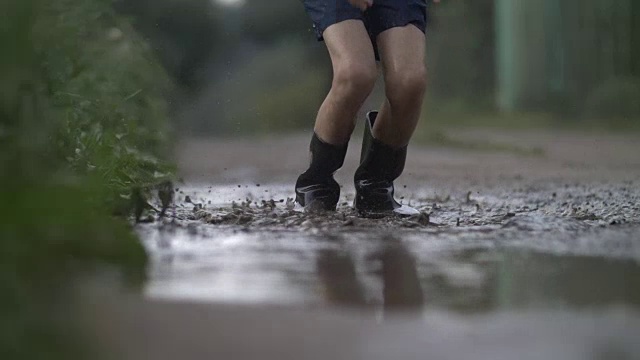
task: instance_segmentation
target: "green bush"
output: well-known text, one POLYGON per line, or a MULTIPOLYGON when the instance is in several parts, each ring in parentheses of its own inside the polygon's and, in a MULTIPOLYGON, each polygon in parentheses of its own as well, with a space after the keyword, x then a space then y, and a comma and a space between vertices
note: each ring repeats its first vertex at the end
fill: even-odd
POLYGON ((205 77, 201 76, 202 71, 207 65, 213 52, 227 50, 230 44, 234 43, 236 39, 225 30, 231 14, 223 14, 220 7, 216 5, 216 1, 206 0, 114 0, 116 8, 120 13, 131 16, 135 28, 150 42, 162 63, 172 77, 181 88, 189 93, 196 91, 204 84, 205 77))
POLYGON ((71 359, 81 357, 83 348, 73 330, 73 318, 56 319, 55 314, 64 311, 63 290, 78 273, 102 264, 116 265, 138 280, 145 274, 146 254, 125 219, 112 217, 115 210, 126 211, 131 203, 128 199, 133 189, 144 188, 168 179, 173 168, 165 162, 169 144, 167 115, 163 96, 171 85, 148 49, 127 24, 116 16, 108 0, 23 0, 0 3, 0 13, 7 14, 0 25, 0 145, 0 311, 0 357, 10 359, 71 359))

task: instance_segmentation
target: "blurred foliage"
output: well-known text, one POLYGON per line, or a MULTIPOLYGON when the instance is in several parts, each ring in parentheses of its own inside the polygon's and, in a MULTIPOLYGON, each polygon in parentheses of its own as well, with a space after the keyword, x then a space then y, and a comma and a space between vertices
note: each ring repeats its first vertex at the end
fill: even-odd
POLYGON ((256 0, 248 0, 243 7, 231 7, 217 6, 215 11, 222 16, 221 26, 223 33, 208 66, 201 79, 204 84, 193 96, 179 106, 177 118, 183 131, 195 134, 210 134, 221 135, 255 133, 307 128, 313 124, 317 110, 330 86, 331 80, 331 65, 324 45, 316 41, 312 28, 301 1, 275 0, 267 2, 256 0))
POLYGON ((116 9, 121 13, 129 14, 136 29, 146 37, 169 73, 183 89, 194 90, 202 86, 201 69, 205 67, 215 51, 220 51, 234 40, 225 35, 225 28, 226 20, 218 7, 210 0, 115 0, 116 9))
POLYGON ((430 16, 427 33, 427 59, 430 76, 430 86, 428 96, 433 99, 462 102, 472 106, 483 106, 493 102, 493 90, 495 86, 495 37, 493 0, 458 0, 454 1, 444 1, 437 6, 433 5, 429 6, 430 16))
POLYGON ((228 68, 226 74, 203 92, 202 103, 194 105, 192 110, 198 113, 187 113, 182 115, 192 119, 196 132, 211 132, 214 128, 216 134, 241 133, 261 133, 271 131, 279 131, 303 128, 313 124, 318 107, 329 88, 330 76, 319 70, 312 61, 305 45, 300 41, 289 40, 272 46, 256 49, 257 55, 242 59, 228 68))
POLYGON ((171 88, 167 77, 151 55, 148 46, 113 11, 109 0, 25 0, 0 3, 0 13, 7 14, 0 27, 0 116, 0 291, 0 356, 4 359, 71 359, 81 357, 83 348, 73 327, 73 318, 62 317, 64 289, 79 272, 103 264, 117 265, 138 280, 143 276, 147 255, 125 220, 112 217, 115 210, 125 214, 132 205, 128 198, 133 189, 144 188, 169 178, 173 168, 164 162, 168 148, 166 107, 162 96, 171 88))
POLYGON ((273 0, 269 1, 259 0, 246 0, 245 4, 241 12, 243 21, 242 32, 245 37, 262 42, 273 43, 278 41, 279 39, 292 37, 303 38, 308 34, 315 34, 312 30, 311 22, 303 10, 302 1, 298 0, 291 1, 273 0))
POLYGON ((634 119, 630 119, 638 99, 630 96, 635 90, 629 88, 629 80, 640 77, 640 15, 640 3, 635 0, 622 0, 606 2, 595 0, 551 0, 541 1, 519 0, 496 0, 496 23, 497 49, 499 54, 497 68, 500 80, 498 92, 501 107, 509 111, 540 110, 556 113, 563 121, 569 120, 579 126, 597 122, 606 127, 622 124, 619 119, 625 117, 631 122, 640 123, 640 117, 633 115, 634 119))
POLYGON ((614 128, 633 126, 640 119, 640 79, 629 77, 616 77, 608 80, 598 87, 595 88, 587 98, 585 102, 585 112, 583 115, 585 118, 603 122, 614 128))
MULTIPOLYGON (((639 117, 633 114, 633 91, 622 78, 637 78, 638 64, 637 28, 640 6, 631 0, 605 4, 598 0, 518 1, 520 11, 512 17, 511 28, 501 29, 499 5, 495 0, 457 0, 431 4, 427 37, 427 59, 430 79, 425 119, 444 125, 509 126, 640 127, 639 117), (519 73, 513 77, 520 88, 514 115, 501 114, 495 96, 502 92, 497 81, 499 74, 500 33, 507 31, 515 41, 519 73), (541 114, 552 121, 529 122, 541 114), (592 24, 587 32, 579 24, 592 24)), ((244 0, 243 5, 225 6, 215 0, 116 0, 118 11, 129 16, 139 31, 146 37, 181 90, 170 95, 180 130, 196 134, 223 135, 305 128, 309 128, 331 82, 331 65, 324 44, 316 42, 312 25, 300 0, 244 0)), ((382 99, 378 92, 367 105, 375 107, 382 99)))

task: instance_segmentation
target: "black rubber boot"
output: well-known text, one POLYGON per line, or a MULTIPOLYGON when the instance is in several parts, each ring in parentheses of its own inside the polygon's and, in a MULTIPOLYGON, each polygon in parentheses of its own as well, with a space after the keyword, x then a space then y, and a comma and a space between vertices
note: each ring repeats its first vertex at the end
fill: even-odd
POLYGON ((391 215, 409 216, 421 214, 417 210, 400 204, 394 199, 394 181, 402 174, 406 161, 407 147, 395 148, 381 142, 373 137, 372 131, 378 112, 371 112, 367 113, 361 156, 360 165, 355 174, 354 181, 356 192, 354 207, 364 217, 379 217, 391 215))
POLYGON ((342 167, 346 155, 348 144, 341 146, 332 145, 323 141, 314 133, 310 144, 311 160, 308 170, 299 176, 295 186, 296 198, 296 202, 305 208, 305 210, 320 211, 335 211, 340 195, 340 187, 333 177, 334 173, 342 167))

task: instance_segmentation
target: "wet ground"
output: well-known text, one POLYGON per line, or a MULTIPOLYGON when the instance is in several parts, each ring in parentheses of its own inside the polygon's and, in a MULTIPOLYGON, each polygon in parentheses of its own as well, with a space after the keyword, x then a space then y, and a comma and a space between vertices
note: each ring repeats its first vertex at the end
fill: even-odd
POLYGON ((640 137, 627 136, 550 133, 494 133, 483 131, 456 132, 461 139, 482 139, 533 151, 490 151, 412 146, 404 176, 396 184, 402 201, 420 209, 423 215, 407 219, 361 219, 350 208, 353 197, 352 175, 357 162, 358 140, 354 139, 345 167, 336 177, 344 185, 342 201, 336 214, 316 215, 300 213, 291 202, 293 181, 307 160, 307 137, 302 135, 248 140, 188 140, 181 143, 178 159, 185 182, 177 185, 177 202, 168 219, 138 226, 152 259, 146 295, 151 301, 207 304, 218 310, 230 305, 236 313, 244 313, 241 306, 272 322, 286 321, 288 332, 298 324, 279 311, 321 313, 313 318, 322 319, 337 311, 344 315, 333 321, 360 321, 362 312, 374 314, 375 323, 393 321, 407 337, 388 336, 386 331, 372 333, 364 354, 359 346, 356 358, 423 358, 424 354, 440 354, 442 358, 467 358, 480 348, 479 358, 512 358, 521 349, 543 348, 542 353, 529 353, 528 358, 565 358, 640 359, 640 350, 632 334, 640 335, 640 151, 640 137), (443 340, 479 336, 479 347, 457 347, 456 342, 443 340), (430 340, 419 337, 422 325, 437 333, 430 340), (553 337, 569 332, 570 345, 553 337), (428 349, 422 345, 440 338, 438 345, 428 349))

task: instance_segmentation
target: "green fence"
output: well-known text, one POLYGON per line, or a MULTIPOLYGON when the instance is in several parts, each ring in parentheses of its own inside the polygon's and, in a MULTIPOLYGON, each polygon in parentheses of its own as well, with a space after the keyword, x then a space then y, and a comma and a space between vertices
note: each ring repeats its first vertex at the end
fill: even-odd
POLYGON ((562 111, 571 114, 581 114, 594 102, 601 101, 600 97, 626 98, 630 88, 637 88, 640 75, 640 0, 496 0, 497 80, 498 105, 504 110, 538 109, 562 111), (603 94, 603 88, 616 93, 616 85, 623 94, 603 94))

